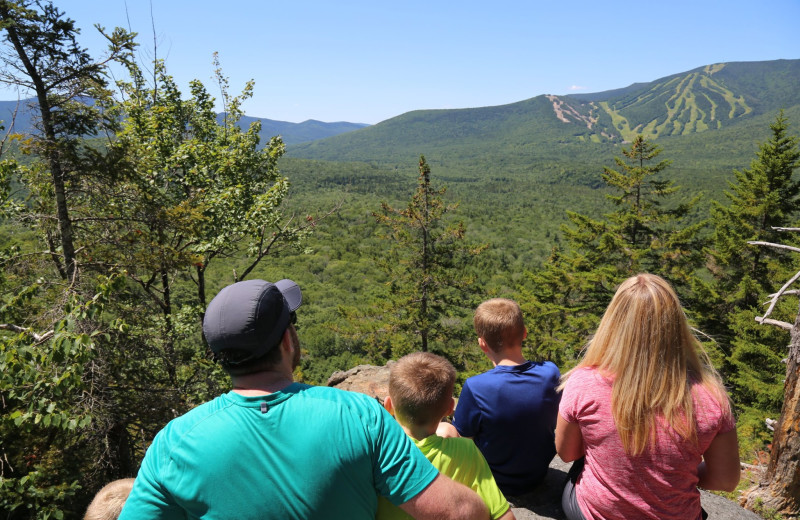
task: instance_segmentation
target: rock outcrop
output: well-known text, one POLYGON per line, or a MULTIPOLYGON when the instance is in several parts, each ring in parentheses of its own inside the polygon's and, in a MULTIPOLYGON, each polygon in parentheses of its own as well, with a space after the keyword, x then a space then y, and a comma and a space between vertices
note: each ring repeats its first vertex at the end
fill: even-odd
MULTIPOLYGON (((547 477, 532 493, 510 499, 515 517, 519 520, 539 520, 543 519, 560 520, 565 519, 560 503, 561 494, 571 463, 564 463, 557 455, 551 463, 547 477)), ((328 381, 328 386, 359 392, 375 397, 381 402, 388 393, 389 368, 393 362, 389 362, 386 366, 381 367, 368 365, 360 365, 347 371, 338 371, 331 375, 328 381)), ((701 491, 701 501, 703 507, 709 515, 709 520, 757 520, 762 519, 758 515, 741 507, 736 503, 714 494, 701 491)))
POLYGON ((345 390, 358 392, 375 397, 382 403, 384 399, 388 394, 389 370, 394 361, 390 361, 386 366, 359 365, 347 371, 338 371, 333 373, 328 379, 327 386, 335 387, 345 390))

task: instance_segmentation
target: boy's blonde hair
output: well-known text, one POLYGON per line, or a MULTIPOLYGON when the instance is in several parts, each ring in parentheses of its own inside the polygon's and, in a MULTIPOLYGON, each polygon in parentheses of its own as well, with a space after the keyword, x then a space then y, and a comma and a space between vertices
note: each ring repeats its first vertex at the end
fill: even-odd
POLYGON ((613 378, 611 403, 613 415, 622 444, 626 452, 633 455, 641 454, 655 435, 659 416, 682 438, 695 442, 697 438, 691 388, 693 384, 702 384, 714 395, 722 407, 730 413, 729 401, 719 375, 713 367, 702 346, 692 333, 678 297, 667 281, 653 274, 639 274, 628 279, 620 285, 602 318, 596 333, 588 344, 583 358, 574 370, 580 367, 594 367, 607 376, 613 378))
POLYGON ((390 370, 389 392, 397 419, 402 423, 421 426, 440 421, 443 416, 447 414, 452 401, 456 372, 451 363, 442 357, 426 352, 415 352, 402 357, 393 364, 390 370))
POLYGON ((104 486, 95 496, 85 513, 84 520, 117 520, 122 510, 124 504, 132 488, 134 480, 133 478, 126 478, 113 481, 104 486))
POLYGON ((475 311, 474 320, 474 327, 478 337, 483 339, 492 351, 499 352, 510 346, 521 345, 525 335, 525 327, 522 312, 518 304, 513 300, 502 298, 494 298, 481 303, 475 311))

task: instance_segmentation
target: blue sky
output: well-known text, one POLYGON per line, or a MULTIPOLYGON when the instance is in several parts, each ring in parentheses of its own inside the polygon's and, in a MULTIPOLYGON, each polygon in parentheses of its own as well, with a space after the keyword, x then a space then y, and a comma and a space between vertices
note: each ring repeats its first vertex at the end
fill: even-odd
POLYGON ((54 0, 82 29, 81 42, 98 56, 104 49, 93 25, 122 26, 138 32, 142 59, 152 57, 155 40, 158 56, 166 59, 168 69, 184 89, 190 79, 201 79, 214 93, 212 55, 216 50, 233 92, 238 92, 249 78, 255 80, 255 96, 244 105, 247 115, 294 122, 315 119, 328 122, 345 121, 373 124, 415 109, 460 108, 507 104, 543 94, 603 91, 682 72, 710 63, 800 58, 800 0, 677 0, 657 2, 627 1, 528 1, 410 0, 390 2, 383 0, 240 0, 222 1, 192 0, 54 0))

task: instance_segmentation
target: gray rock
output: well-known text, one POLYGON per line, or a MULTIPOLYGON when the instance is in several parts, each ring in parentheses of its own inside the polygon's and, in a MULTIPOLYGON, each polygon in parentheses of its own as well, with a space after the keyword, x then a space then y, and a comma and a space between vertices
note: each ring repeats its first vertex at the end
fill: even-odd
MULTIPOLYGON (((571 463, 564 463, 557 455, 550 464, 550 468, 544 482, 532 492, 522 496, 508 498, 515 516, 519 520, 539 520, 543 519, 560 520, 565 519, 560 503, 561 494, 571 463)), ((715 494, 701 490, 701 504, 709 515, 709 520, 763 520, 760 516, 739 506, 737 503, 715 494)))
POLYGON ((327 386, 338 388, 345 390, 363 393, 376 398, 382 403, 384 399, 388 394, 388 387, 390 367, 395 362, 391 361, 384 366, 360 365, 346 371, 336 371, 328 379, 327 386))

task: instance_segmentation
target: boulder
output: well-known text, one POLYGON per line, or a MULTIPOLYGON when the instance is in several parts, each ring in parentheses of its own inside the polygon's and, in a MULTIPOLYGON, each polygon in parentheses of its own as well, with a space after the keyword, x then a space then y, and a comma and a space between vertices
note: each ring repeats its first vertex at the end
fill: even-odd
POLYGON ((384 366, 360 365, 346 371, 336 371, 328 379, 327 386, 334 387, 350 391, 359 392, 374 397, 383 403, 384 398, 388 395, 389 369, 394 362, 390 361, 384 366))

